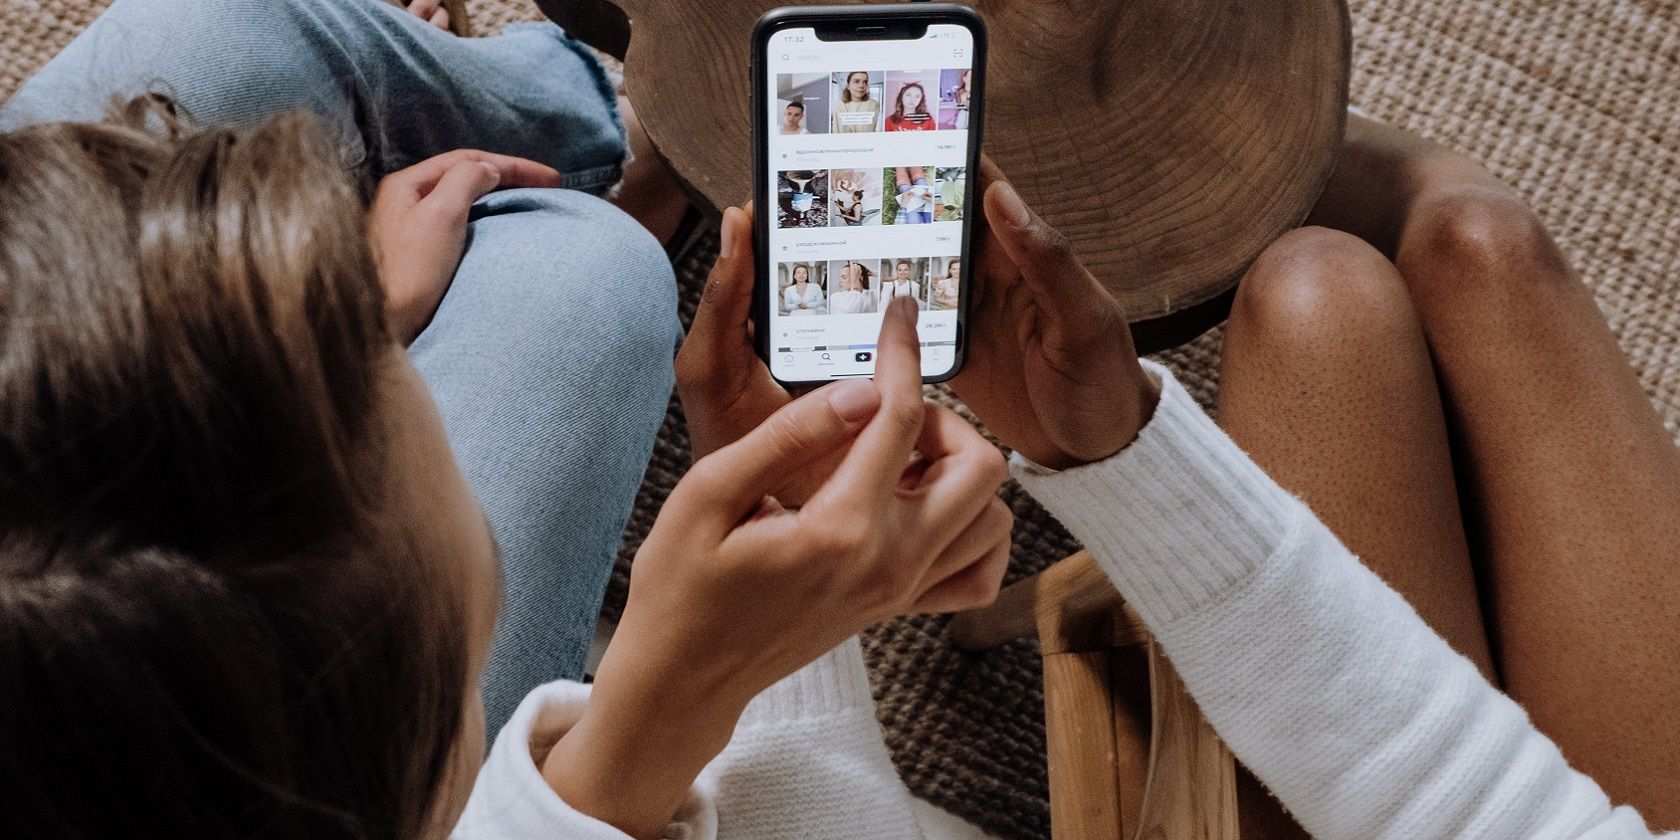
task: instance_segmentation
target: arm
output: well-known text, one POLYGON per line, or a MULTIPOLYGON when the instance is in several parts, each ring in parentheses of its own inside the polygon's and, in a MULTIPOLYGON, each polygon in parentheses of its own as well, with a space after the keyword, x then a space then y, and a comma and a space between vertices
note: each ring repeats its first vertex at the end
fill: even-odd
POLYGON ((507 785, 481 779, 464 836, 518 833, 536 813, 551 815, 586 838, 689 836, 672 827, 673 815, 713 813, 699 773, 709 764, 733 837, 845 838, 856 825, 879 825, 885 836, 906 836, 900 819, 910 816, 908 795, 892 773, 874 720, 856 632, 896 614, 961 609, 994 599, 1007 563, 1012 516, 995 493, 1007 474, 998 451, 955 413, 924 403, 914 307, 899 306, 883 317, 875 379, 840 383, 784 403, 774 395, 744 398, 730 389, 734 379, 771 383, 742 326, 750 316, 751 255, 738 248, 751 236, 747 214, 733 208, 725 215, 722 253, 678 364, 680 389, 697 431, 751 413, 754 426, 739 439, 695 432, 697 461, 673 491, 637 555, 625 612, 587 697, 578 693, 548 726, 504 731, 489 770, 509 766, 507 785), (846 819, 850 798, 867 794, 870 816, 846 819), (858 515, 880 527, 861 531, 847 525, 858 515), (756 411, 780 403, 767 418, 756 411))
POLYGON ((1489 836, 1518 837, 1651 837, 1631 808, 1613 808, 1595 782, 1571 769, 1558 749, 1529 723, 1526 715, 1428 627, 1409 605, 1350 554, 1304 505, 1269 479, 1199 408, 1162 367, 1150 366, 1163 383, 1160 405, 1133 445, 1102 462, 1052 475, 1018 458, 1013 470, 1027 488, 1084 543, 1159 639, 1209 720, 1234 751, 1316 838, 1489 836))

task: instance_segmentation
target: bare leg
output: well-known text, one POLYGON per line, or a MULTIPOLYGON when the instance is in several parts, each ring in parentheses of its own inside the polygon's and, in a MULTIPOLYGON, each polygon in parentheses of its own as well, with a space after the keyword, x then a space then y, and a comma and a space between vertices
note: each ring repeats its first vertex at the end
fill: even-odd
POLYGON ((1352 229, 1393 253, 1420 318, 1441 382, 1471 544, 1486 589, 1487 616, 1504 685, 1578 768, 1597 779, 1615 801, 1635 805, 1655 828, 1680 828, 1680 703, 1680 566, 1680 452, 1657 418, 1591 297, 1522 200, 1472 161, 1385 126, 1357 120, 1350 126, 1348 157, 1314 219, 1352 229))
MULTIPOLYGON (((1221 381, 1221 424, 1278 482, 1301 496, 1354 553, 1410 601, 1428 623, 1488 674, 1492 671, 1465 534, 1460 519, 1446 427, 1424 338, 1399 273, 1381 254, 1354 236, 1310 227, 1285 236, 1259 259, 1240 285, 1227 333, 1221 381)), ((1305 836, 1246 779, 1243 798, 1244 837, 1305 836)))
POLYGON ((1473 511, 1472 537, 1490 589, 1489 617, 1506 686, 1577 767, 1597 779, 1616 801, 1635 805, 1655 828, 1680 828, 1680 553, 1680 457, 1586 289, 1578 282, 1549 237, 1521 201, 1497 185, 1430 192, 1420 199, 1399 240, 1399 259, 1437 361, 1461 462, 1467 510, 1473 511))
POLYGON ((1464 529, 1460 519, 1447 431, 1426 344, 1399 273, 1381 254, 1351 235, 1308 227, 1285 236, 1262 256, 1242 283, 1228 330, 1221 376, 1221 425, 1283 486, 1300 495, 1353 552, 1411 602, 1427 622, 1491 677, 1492 671, 1464 529))

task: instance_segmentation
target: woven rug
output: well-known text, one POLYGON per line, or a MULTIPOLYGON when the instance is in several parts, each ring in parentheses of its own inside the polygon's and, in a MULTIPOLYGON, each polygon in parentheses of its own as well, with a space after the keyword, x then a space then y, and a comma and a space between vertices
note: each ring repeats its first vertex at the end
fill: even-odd
MULTIPOLYGON (((1680 197, 1680 0, 1351 0, 1355 35, 1352 100, 1375 116, 1476 156, 1529 198, 1589 285, 1669 430, 1680 434, 1680 197)), ((946 644, 943 619, 920 616, 883 625, 865 636, 880 716, 900 772, 915 793, 1008 839, 1049 837, 1040 670, 1034 646, 1026 641, 981 655, 959 654, 946 644)), ((105 0, 0 0, 0 98, 8 94, 103 9, 105 0)), ((623 597, 628 561, 665 495, 690 462, 680 407, 673 402, 636 506, 604 614, 615 618, 623 597)), ((1019 519, 1011 577, 1016 580, 1075 550, 1075 543, 1013 486, 1004 492, 1019 519)), ((1205 405, 1215 400, 1220 334, 1216 331, 1163 357, 1205 405)), ((716 246, 709 236, 678 261, 685 319, 689 316, 716 246)), ((507 22, 538 18, 529 0, 472 0, 480 32, 494 32, 507 22)))

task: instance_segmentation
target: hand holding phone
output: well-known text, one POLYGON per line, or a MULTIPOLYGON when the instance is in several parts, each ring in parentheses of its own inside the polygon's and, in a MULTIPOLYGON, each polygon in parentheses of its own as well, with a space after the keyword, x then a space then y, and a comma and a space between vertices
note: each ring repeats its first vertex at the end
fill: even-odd
POLYGON ((901 306, 883 318, 881 371, 875 381, 838 382, 785 405, 738 441, 702 458, 673 490, 638 554, 623 618, 598 670, 588 708, 541 763, 544 777, 567 804, 635 836, 654 836, 667 824, 703 767, 723 750, 750 699, 871 624, 902 614, 970 609, 994 600, 1008 563, 1012 514, 995 493, 1008 474, 998 451, 958 415, 923 401, 914 310, 901 306), (838 453, 844 453, 802 505, 784 505, 789 478, 838 453))
POLYGON ((1109 292, 1082 264, 1065 237, 1032 211, 989 160, 982 163, 985 215, 973 306, 973 336, 967 367, 950 383, 954 391, 1004 444, 1043 466, 1064 469, 1106 458, 1128 445, 1153 413, 1159 394, 1139 365, 1126 318, 1109 292))
MULTIPOLYGON (((691 327, 676 358, 677 390, 685 413, 693 456, 697 460, 739 440, 793 400, 795 396, 776 380, 754 348, 752 310, 756 260, 751 238, 754 207, 727 209, 720 226, 720 253, 706 284, 691 327)), ((831 472, 845 452, 841 450, 817 456, 827 467, 810 470, 802 479, 783 491, 783 502, 789 505, 802 504, 821 484, 818 477, 831 472)))
POLYGON ((924 382, 944 381, 961 370, 966 354, 970 242, 975 201, 966 181, 979 163, 981 92, 984 77, 985 31, 977 12, 956 4, 913 4, 799 7, 775 10, 762 18, 753 35, 753 116, 758 213, 754 226, 758 279, 752 312, 757 349, 775 380, 794 386, 870 376, 874 371, 875 340, 886 305, 903 296, 915 298, 924 382))

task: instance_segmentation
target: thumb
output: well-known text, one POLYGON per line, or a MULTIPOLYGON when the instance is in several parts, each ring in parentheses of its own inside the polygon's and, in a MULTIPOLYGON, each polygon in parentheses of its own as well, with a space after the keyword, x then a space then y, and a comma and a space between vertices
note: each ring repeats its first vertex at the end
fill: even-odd
POLYGON ((420 207, 444 217, 464 221, 473 203, 496 189, 501 181, 501 170, 492 163, 474 160, 463 160, 449 168, 435 186, 420 203, 420 207))
POLYGON ((989 227, 1008 257, 1017 267, 1043 318, 1049 320, 1049 326, 1067 328, 1085 322, 1098 304, 1115 305, 1111 296, 1083 266, 1066 237, 1029 209, 1018 193, 1009 183, 999 180, 990 185, 984 196, 984 209, 989 227))
POLYGON ((709 510, 723 514, 723 528, 730 528, 758 508, 764 497, 780 491, 794 474, 827 454, 848 445, 873 417, 882 402, 878 388, 869 380, 849 380, 821 388, 783 407, 746 436, 696 463, 673 493, 672 502, 680 492, 709 510))
POLYGON ((720 226, 720 251, 704 288, 685 346, 694 343, 696 351, 713 358, 725 358, 739 345, 745 342, 751 309, 755 268, 752 249, 750 216, 747 212, 733 207, 726 210, 720 226))

